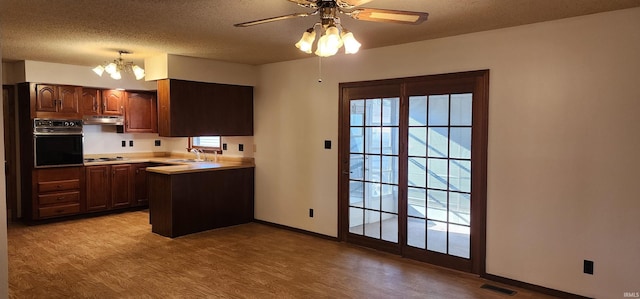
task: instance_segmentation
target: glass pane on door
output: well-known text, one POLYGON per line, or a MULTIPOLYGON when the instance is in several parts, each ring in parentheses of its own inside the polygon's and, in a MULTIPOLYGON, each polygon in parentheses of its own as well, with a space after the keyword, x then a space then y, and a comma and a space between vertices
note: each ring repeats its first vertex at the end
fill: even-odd
POLYGON ((413 247, 463 258, 470 259, 471 191, 471 137, 472 93, 459 94, 409 96, 408 147, 408 165, 407 220, 407 245, 413 247))
POLYGON ((399 98, 375 98, 371 99, 359 99, 350 101, 350 142, 349 209, 349 232, 371 238, 397 243, 399 222, 398 210, 399 140, 399 98))

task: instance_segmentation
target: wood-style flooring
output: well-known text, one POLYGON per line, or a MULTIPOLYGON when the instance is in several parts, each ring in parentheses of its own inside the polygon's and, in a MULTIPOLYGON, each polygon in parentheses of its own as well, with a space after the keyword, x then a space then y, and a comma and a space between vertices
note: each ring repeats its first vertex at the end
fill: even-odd
POLYGON ((172 239, 151 233, 147 211, 137 211, 98 217, 31 226, 11 224, 8 230, 9 276, 9 298, 448 298, 552 298, 541 294, 495 283, 488 283, 519 291, 514 297, 480 288, 486 281, 473 275, 450 270, 376 251, 261 224, 253 223, 194 234, 172 239))

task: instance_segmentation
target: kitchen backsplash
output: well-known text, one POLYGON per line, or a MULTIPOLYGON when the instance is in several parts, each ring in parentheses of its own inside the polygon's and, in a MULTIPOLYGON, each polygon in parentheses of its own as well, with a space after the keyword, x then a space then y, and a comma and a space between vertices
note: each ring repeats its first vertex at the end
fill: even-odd
MULTIPOLYGON (((94 125, 86 125, 83 127, 84 137, 84 154, 102 154, 125 153, 148 152, 168 152, 185 153, 187 145, 187 138, 175 137, 161 137, 157 134, 153 133, 116 133, 116 126, 94 125), (160 146, 154 145, 158 139, 160 142, 160 146), (130 142, 133 142, 133 146, 130 146, 130 142), (124 141, 124 147, 121 145, 124 141)), ((222 137, 222 144, 227 143, 227 150, 223 151, 223 155, 233 157, 254 157, 254 151, 253 136, 239 136, 237 137, 222 137), (243 144, 243 151, 239 151, 239 144, 243 144)))

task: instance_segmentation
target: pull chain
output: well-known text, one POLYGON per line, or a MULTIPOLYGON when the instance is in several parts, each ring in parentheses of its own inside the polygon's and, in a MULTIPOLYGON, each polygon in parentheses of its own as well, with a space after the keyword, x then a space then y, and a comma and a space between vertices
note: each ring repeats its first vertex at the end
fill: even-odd
POLYGON ((318 83, 322 83, 322 57, 320 56, 318 56, 318 83))

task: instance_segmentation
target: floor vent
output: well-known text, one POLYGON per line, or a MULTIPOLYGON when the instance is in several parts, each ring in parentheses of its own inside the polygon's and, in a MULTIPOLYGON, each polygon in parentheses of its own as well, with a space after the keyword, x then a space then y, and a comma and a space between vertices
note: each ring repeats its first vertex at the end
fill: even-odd
POLYGON ((481 288, 490 290, 494 291, 508 295, 512 296, 516 294, 518 292, 511 290, 507 289, 492 285, 487 284, 483 284, 481 287, 481 288))

